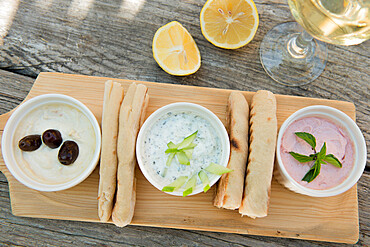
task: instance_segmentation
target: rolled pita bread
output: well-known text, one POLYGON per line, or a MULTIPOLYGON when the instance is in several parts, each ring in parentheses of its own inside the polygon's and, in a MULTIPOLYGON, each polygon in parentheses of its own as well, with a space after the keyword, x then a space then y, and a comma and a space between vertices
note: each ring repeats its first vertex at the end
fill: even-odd
POLYGON ((98 213, 99 217, 102 222, 107 222, 111 217, 116 189, 117 159, 117 147, 118 127, 119 111, 124 95, 124 91, 120 84, 116 82, 108 81, 105 84, 103 109, 102 124, 102 143, 100 163, 100 177, 99 182, 98 205, 98 213))
POLYGON ((149 99, 146 86, 139 84, 132 83, 129 87, 120 109, 119 126, 119 133, 117 145, 118 163, 116 201, 113 209, 112 218, 115 225, 122 227, 130 223, 133 217, 136 198, 136 180, 134 176, 136 163, 135 149, 137 136, 140 124, 144 121, 141 119, 145 116, 146 108, 149 99))
POLYGON ((214 204, 216 207, 228 209, 239 209, 242 200, 246 165, 248 153, 248 140, 249 118, 249 106, 243 94, 239 92, 232 92, 229 97, 228 103, 227 118, 230 141, 230 158, 227 167, 234 171, 222 175, 217 188, 216 196, 214 200, 214 204))
POLYGON ((238 213, 254 218, 267 216, 268 210, 272 176, 274 161, 276 143, 277 131, 276 104, 275 96, 270 91, 261 90, 256 93, 252 99, 250 117, 250 142, 248 163, 245 184, 243 200, 238 213))

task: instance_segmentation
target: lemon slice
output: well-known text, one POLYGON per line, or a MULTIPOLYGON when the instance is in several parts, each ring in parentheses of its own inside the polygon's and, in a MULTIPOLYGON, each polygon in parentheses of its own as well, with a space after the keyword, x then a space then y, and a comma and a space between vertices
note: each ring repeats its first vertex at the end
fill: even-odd
POLYGON ((173 21, 159 28, 154 35, 152 47, 154 58, 161 68, 168 73, 172 75, 182 76, 195 73, 199 68, 201 64, 201 59, 199 50, 194 40, 190 34, 179 22, 173 21))
POLYGON ((200 21, 202 33, 207 40, 217 47, 228 49, 234 49, 239 48, 249 43, 253 38, 257 30, 259 21, 258 14, 255 4, 252 0, 208 0, 203 7, 200 14, 200 21))

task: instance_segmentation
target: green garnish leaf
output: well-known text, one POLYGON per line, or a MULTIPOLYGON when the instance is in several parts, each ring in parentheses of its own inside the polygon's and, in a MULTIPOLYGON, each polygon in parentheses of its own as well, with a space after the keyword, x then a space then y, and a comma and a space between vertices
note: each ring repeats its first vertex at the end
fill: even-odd
POLYGON ((170 166, 173 159, 175 155, 175 153, 171 153, 168 157, 167 161, 166 162, 166 166, 170 166))
POLYGON ((309 183, 312 181, 319 175, 321 167, 321 162, 318 158, 310 169, 305 175, 302 179, 302 181, 305 181, 309 183))
POLYGON ((197 176, 196 174, 192 176, 187 182, 185 186, 185 189, 183 193, 183 197, 184 197, 192 193, 194 188, 195 188, 197 180, 197 176))
POLYGON ((196 136, 198 132, 197 130, 196 132, 195 132, 187 137, 181 142, 177 148, 180 149, 182 149, 186 147, 193 142, 196 137, 196 136))
POLYGON ((315 150, 316 146, 316 140, 314 136, 308 133, 304 132, 295 132, 295 136, 296 134, 297 136, 305 141, 315 150))
POLYGON ((320 151, 317 156, 317 160, 320 160, 321 161, 325 158, 326 154, 326 144, 325 141, 320 151))
POLYGON ((295 132, 295 135, 307 142, 312 147, 315 152, 314 154, 310 154, 309 156, 304 155, 293 152, 289 152, 295 159, 302 163, 304 163, 315 160, 314 164, 310 169, 304 176, 301 181, 306 181, 309 183, 315 179, 319 174, 321 169, 321 164, 325 164, 329 163, 335 166, 336 167, 341 168, 342 166, 341 162, 332 154, 330 154, 326 155, 326 142, 324 142, 324 143, 320 151, 321 152, 316 153, 316 140, 314 136, 308 133, 304 132, 295 132))
POLYGON ((313 155, 308 156, 293 152, 289 152, 293 157, 294 158, 301 163, 304 163, 309 162, 314 160, 316 156, 315 155, 311 156, 313 155))
POLYGON ((203 188, 204 192, 207 192, 210 188, 209 184, 210 182, 208 177, 206 173, 206 171, 205 173, 202 169, 198 174, 199 177, 204 187, 203 188))
POLYGON ((342 164, 333 154, 329 154, 325 156, 323 160, 335 166, 335 167, 342 168, 342 164))
POLYGON ((230 169, 220 165, 212 162, 209 166, 204 169, 205 170, 210 173, 218 175, 220 175, 231 172, 232 171, 234 171, 230 169))
POLYGON ((188 157, 185 153, 184 151, 180 151, 176 153, 176 155, 180 164, 186 165, 190 165, 190 161, 188 157))
POLYGON ((188 178, 187 176, 183 176, 179 177, 174 181, 170 184, 164 187, 163 187, 162 191, 167 192, 172 192, 178 190, 180 188, 181 188, 188 178))

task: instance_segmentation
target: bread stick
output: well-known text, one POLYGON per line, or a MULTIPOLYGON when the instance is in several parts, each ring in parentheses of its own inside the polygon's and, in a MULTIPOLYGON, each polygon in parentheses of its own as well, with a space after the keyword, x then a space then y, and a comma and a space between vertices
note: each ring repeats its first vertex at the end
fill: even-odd
POLYGON ((248 153, 249 106, 243 94, 239 92, 232 92, 229 97, 228 103, 227 118, 230 141, 230 158, 227 167, 233 171, 229 173, 223 174, 218 184, 216 196, 214 200, 214 204, 216 207, 228 209, 239 209, 242 200, 244 183, 246 165, 248 153))
POLYGON ((142 123, 141 117, 145 114, 148 98, 146 85, 138 84, 132 83, 127 92, 120 109, 119 126, 119 133, 117 147, 118 161, 117 184, 116 202, 113 209, 112 218, 115 225, 122 227, 130 223, 133 217, 136 198, 136 186, 135 173, 136 159, 135 152, 136 140, 140 124, 142 123))
POLYGON ((252 99, 250 117, 250 149, 245 183, 244 194, 241 206, 239 209, 239 213, 254 218, 267 216, 268 210, 272 176, 274 161, 276 143, 277 131, 276 104, 275 96, 270 91, 261 90, 256 93, 252 99))
POLYGON ((101 221, 106 222, 110 219, 113 207, 114 199, 116 188, 117 160, 117 148, 118 126, 119 111, 123 99, 124 93, 123 89, 119 83, 108 81, 105 84, 103 109, 102 124, 102 143, 100 163, 100 172, 98 200, 98 214, 101 221))

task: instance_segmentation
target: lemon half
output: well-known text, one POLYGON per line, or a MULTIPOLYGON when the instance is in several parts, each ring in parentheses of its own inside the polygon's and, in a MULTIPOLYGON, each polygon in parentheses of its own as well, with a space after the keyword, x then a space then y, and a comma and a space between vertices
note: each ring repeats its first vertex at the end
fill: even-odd
POLYGON ((257 8, 252 0, 208 0, 203 7, 200 14, 200 21, 202 33, 207 40, 218 47, 228 49, 237 49, 249 43, 253 38, 257 30, 259 22, 257 8))
POLYGON ((156 61, 163 70, 172 75, 182 76, 195 73, 200 67, 201 63, 201 59, 199 50, 194 40, 188 31, 177 21, 173 21, 159 28, 154 35, 152 47, 153 51, 153 56, 156 61))

